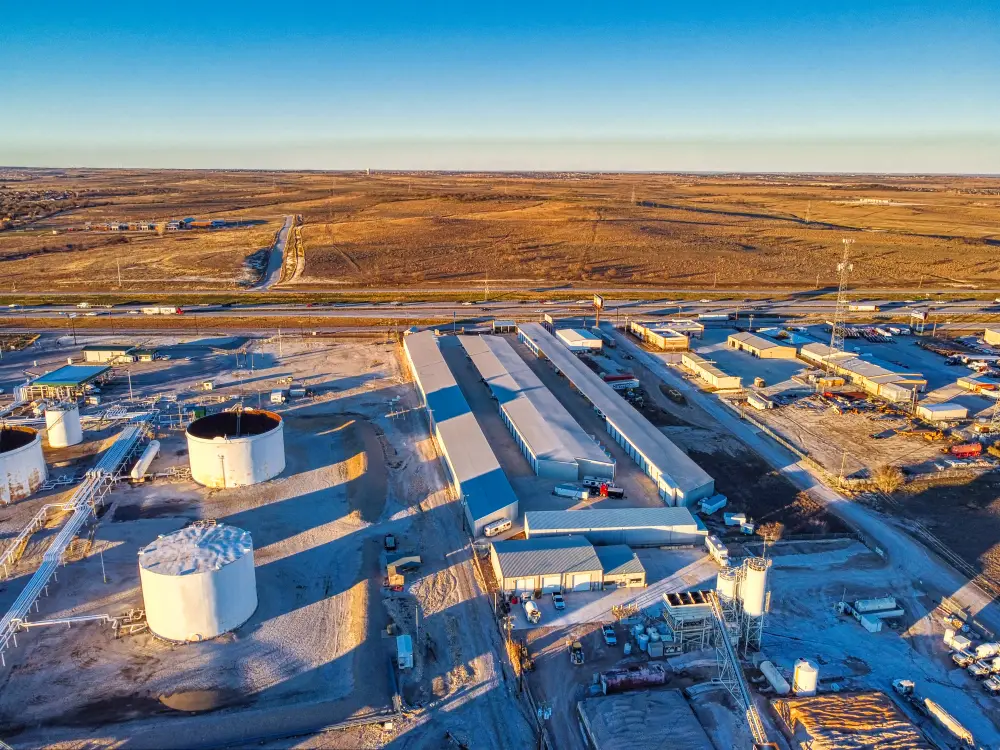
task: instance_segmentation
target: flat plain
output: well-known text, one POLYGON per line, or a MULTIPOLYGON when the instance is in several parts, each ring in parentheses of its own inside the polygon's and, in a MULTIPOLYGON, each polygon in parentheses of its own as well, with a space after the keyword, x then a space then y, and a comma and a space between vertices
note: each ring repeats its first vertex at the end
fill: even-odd
POLYGON ((826 286, 834 281, 843 238, 852 238, 853 284, 884 287, 932 286, 962 288, 988 287, 1000 280, 1000 179, 984 177, 618 174, 313 173, 0 169, 0 262, 4 291, 158 291, 181 283, 186 290, 240 289, 255 283, 254 264, 271 245, 285 215, 299 216, 303 260, 279 285, 296 290, 481 285, 484 279, 528 287, 547 284, 752 288, 826 286), (166 221, 188 217, 229 222, 224 229, 165 232, 166 221), (86 222, 157 221, 155 230, 116 232, 85 230, 86 222))

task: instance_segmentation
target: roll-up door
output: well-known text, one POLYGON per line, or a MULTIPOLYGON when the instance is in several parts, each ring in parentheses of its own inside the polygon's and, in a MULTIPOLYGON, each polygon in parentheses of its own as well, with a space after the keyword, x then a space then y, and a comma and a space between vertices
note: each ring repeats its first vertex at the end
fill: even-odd
POLYGON ((544 593, 558 592, 561 588, 561 575, 547 575, 542 577, 542 589, 544 593))
POLYGON ((591 573, 584 573, 582 574, 574 574, 572 578, 572 591, 589 591, 591 587, 591 573))

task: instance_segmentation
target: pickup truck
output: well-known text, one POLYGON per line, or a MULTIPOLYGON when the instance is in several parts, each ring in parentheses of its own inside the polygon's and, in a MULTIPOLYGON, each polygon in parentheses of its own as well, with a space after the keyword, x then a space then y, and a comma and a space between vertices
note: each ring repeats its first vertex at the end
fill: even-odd
POLYGON ((617 639, 615 631, 612 625, 604 625, 602 628, 602 633, 605 643, 609 646, 617 645, 617 639))

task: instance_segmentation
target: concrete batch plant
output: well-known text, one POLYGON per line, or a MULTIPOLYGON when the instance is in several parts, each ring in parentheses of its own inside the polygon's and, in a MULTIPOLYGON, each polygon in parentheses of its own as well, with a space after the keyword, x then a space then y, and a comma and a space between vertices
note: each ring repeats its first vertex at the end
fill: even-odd
POLYGON ((147 620, 151 631, 160 638, 176 642, 191 642, 209 639, 233 630, 246 622, 257 608, 257 598, 252 540, 249 532, 232 526, 197 523, 191 526, 158 538, 139 552, 139 572, 147 620))
POLYGON ((50 447, 57 448, 72 446, 81 443, 83 438, 78 404, 74 403, 55 404, 45 409, 45 417, 47 432, 47 436, 50 447))
POLYGON ((201 485, 217 488, 230 488, 256 484, 275 477, 285 469, 285 461, 282 418, 276 413, 264 410, 242 409, 208 415, 192 422, 187 429, 187 440, 192 478, 201 485))
POLYGON ((47 469, 43 453, 40 433, 28 427, 7 425, 0 430, 0 478, 0 502, 7 504, 31 496, 47 479, 47 469))

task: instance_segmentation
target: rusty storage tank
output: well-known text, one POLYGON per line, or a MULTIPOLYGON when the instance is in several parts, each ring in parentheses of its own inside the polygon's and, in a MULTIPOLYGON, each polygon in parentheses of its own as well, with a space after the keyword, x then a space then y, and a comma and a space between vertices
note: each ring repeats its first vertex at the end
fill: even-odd
POLYGON ((41 436, 39 432, 28 427, 7 425, 0 429, 0 502, 7 504, 28 497, 40 488, 47 478, 47 469, 43 453, 41 436))
POLYGON ((252 616, 258 604, 256 587, 252 540, 249 532, 230 525, 196 524, 156 539, 139 552, 140 579, 147 620, 151 631, 163 639, 178 642, 194 642, 214 638, 241 626, 252 616))
POLYGON ((263 482, 280 474, 285 467, 282 417, 276 413, 265 410, 244 409, 213 414, 194 420, 187 429, 187 439, 192 477, 196 482, 209 487, 226 488, 245 486, 263 482))

